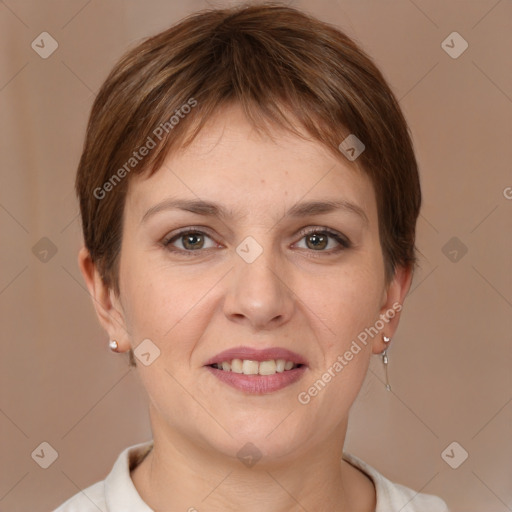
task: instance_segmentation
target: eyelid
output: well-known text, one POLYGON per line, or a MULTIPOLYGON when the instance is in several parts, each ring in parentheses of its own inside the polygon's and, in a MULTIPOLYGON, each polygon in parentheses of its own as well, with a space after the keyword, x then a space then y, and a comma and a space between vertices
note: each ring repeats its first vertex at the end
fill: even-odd
MULTIPOLYGON (((302 229, 294 236, 301 236, 294 244, 298 243, 306 236, 318 233, 322 234, 326 234, 332 238, 334 238, 341 248, 337 248, 326 251, 317 251, 311 250, 312 253, 325 254, 332 254, 348 248, 352 247, 352 243, 346 236, 339 232, 330 228, 323 226, 311 226, 302 229)), ((188 233, 197 233, 205 235, 212 239, 216 244, 220 245, 212 235, 210 229, 204 226, 187 226, 167 236, 163 239, 162 244, 167 248, 170 246, 171 242, 188 233)), ((212 248, 202 249, 194 251, 187 251, 177 248, 172 249, 172 251, 183 254, 199 254, 212 248)))
MULTIPOLYGON (((221 245, 215 239, 210 229, 204 226, 189 226, 182 228, 177 231, 165 236, 161 243, 165 246, 169 246, 170 242, 188 233, 197 233, 206 235, 218 244, 221 245)), ((185 251, 188 252, 193 252, 191 251, 185 251)))
POLYGON ((332 254, 341 251, 339 250, 347 249, 352 247, 352 242, 346 236, 339 232, 330 228, 323 226, 312 226, 305 228, 301 229, 298 234, 302 237, 298 240, 300 241, 303 237, 314 234, 327 234, 330 238, 334 238, 341 248, 337 248, 326 251, 317 251, 311 250, 310 252, 314 253, 323 254, 332 254))

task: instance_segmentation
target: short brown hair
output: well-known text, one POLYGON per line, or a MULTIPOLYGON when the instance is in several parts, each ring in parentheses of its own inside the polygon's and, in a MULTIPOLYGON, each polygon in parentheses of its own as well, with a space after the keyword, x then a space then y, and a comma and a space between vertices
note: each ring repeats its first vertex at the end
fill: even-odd
POLYGON ((398 265, 415 267, 415 230, 421 202, 421 194, 417 165, 408 128, 398 103, 382 75, 367 55, 347 36, 335 27, 296 9, 275 2, 221 9, 205 10, 189 16, 165 31, 148 38, 126 53, 115 66, 102 86, 93 105, 76 179, 85 244, 104 281, 119 294, 118 263, 121 244, 124 205, 130 176, 148 170, 150 175, 160 167, 172 147, 187 147, 208 119, 221 107, 231 103, 239 104, 255 127, 262 128, 269 122, 300 135, 292 124, 295 120, 312 137, 341 158, 346 158, 338 148, 348 134, 354 134, 366 147, 356 161, 371 179, 376 194, 379 217, 379 230, 388 281, 398 265), (151 147, 143 156, 137 150, 144 146, 151 147))

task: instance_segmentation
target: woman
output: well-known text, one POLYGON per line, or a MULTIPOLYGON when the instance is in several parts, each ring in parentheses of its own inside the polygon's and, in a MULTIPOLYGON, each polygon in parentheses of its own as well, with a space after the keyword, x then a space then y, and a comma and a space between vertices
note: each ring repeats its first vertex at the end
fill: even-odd
POLYGON ((349 411, 362 385, 372 353, 384 355, 397 326, 415 266, 415 227, 421 201, 417 166, 407 126, 393 94, 370 59, 342 32, 294 9, 276 4, 200 12, 147 40, 126 54, 110 74, 94 102, 76 182, 85 241, 78 260, 100 321, 110 336, 110 349, 120 353, 128 352, 148 393, 153 440, 126 448, 120 455, 108 477, 69 499, 57 511, 249 511, 438 512, 448 510, 442 499, 391 482, 358 458, 343 451, 349 411))

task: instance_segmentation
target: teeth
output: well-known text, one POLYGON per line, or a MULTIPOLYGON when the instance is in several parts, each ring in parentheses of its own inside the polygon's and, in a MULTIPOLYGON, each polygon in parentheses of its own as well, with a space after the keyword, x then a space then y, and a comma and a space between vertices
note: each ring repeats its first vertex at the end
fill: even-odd
POLYGON ((260 362, 259 367, 258 373, 261 375, 272 375, 276 373, 276 362, 273 360, 269 360, 271 361, 266 361, 260 362))
MULTIPOLYGON (((236 373, 243 373, 243 369, 242 360, 238 359, 234 359, 231 363, 231 371, 235 372, 236 373)), ((224 370, 224 363, 222 363, 223 368, 224 370)))
POLYGON ((257 361, 247 360, 243 360, 242 367, 242 373, 246 375, 257 375, 258 373, 259 364, 257 361))
POLYGON ((290 361, 284 359, 270 360, 260 362, 252 360, 233 359, 232 361, 226 361, 212 365, 216 368, 225 371, 230 371, 241 374, 250 375, 271 375, 296 368, 298 365, 290 361))

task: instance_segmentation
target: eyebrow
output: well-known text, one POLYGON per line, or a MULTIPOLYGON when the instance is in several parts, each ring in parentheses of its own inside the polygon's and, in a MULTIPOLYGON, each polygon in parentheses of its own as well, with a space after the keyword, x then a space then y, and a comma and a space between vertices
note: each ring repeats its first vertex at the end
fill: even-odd
MULTIPOLYGON (((162 211, 173 209, 177 209, 209 217, 217 217, 223 219, 233 218, 235 215, 232 210, 227 210, 222 206, 215 203, 201 200, 189 200, 169 198, 155 205, 145 212, 141 220, 141 224, 149 218, 162 211)), ((345 200, 336 200, 328 201, 313 201, 298 203, 292 206, 285 214, 285 216, 299 218, 316 215, 342 211, 356 215, 368 226, 369 222, 367 215, 361 207, 355 204, 345 200)))

